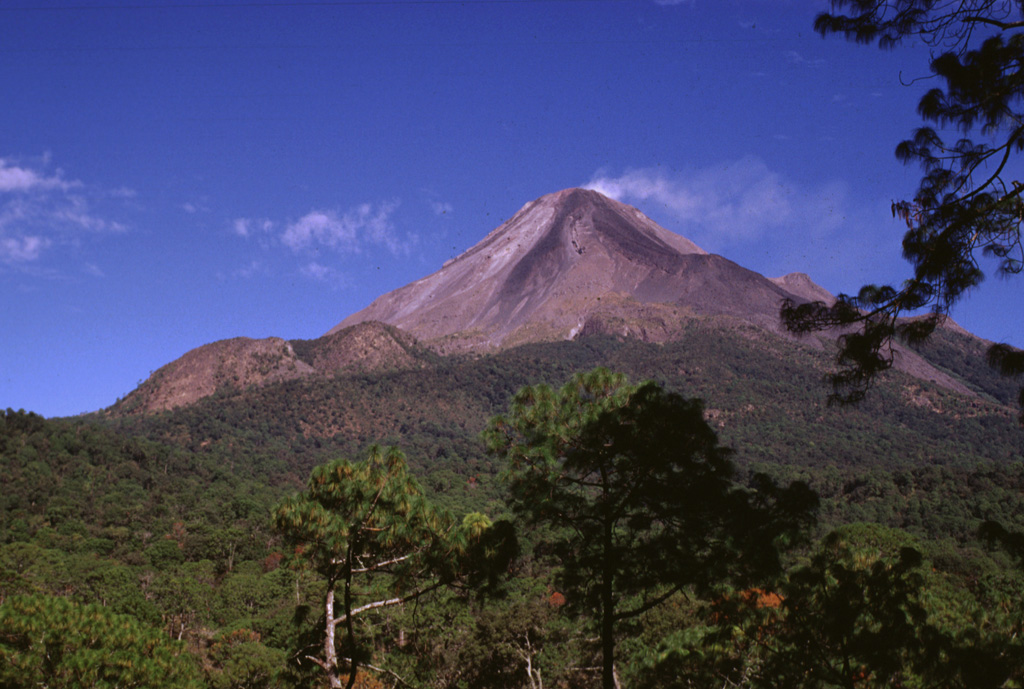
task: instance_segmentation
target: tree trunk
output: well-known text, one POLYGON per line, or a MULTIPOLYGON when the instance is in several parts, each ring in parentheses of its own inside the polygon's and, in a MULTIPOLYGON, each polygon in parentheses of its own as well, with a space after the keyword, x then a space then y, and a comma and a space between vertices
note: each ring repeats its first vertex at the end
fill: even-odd
POLYGON ((333 582, 329 582, 326 599, 325 608, 326 621, 325 626, 324 656, 325 666, 331 689, 341 689, 342 685, 338 672, 338 663, 335 640, 334 597, 333 582))
POLYGON ((604 562, 601 586, 601 634, 602 656, 602 689, 617 689, 614 671, 614 602, 613 585, 614 571, 610 561, 610 555, 612 548, 612 526, 609 522, 605 527, 604 562))
POLYGON ((355 559, 351 543, 346 561, 344 597, 345 615, 345 620, 351 657, 349 669, 349 677, 345 689, 353 689, 358 671, 358 663, 352 605, 352 573, 351 562, 355 559))

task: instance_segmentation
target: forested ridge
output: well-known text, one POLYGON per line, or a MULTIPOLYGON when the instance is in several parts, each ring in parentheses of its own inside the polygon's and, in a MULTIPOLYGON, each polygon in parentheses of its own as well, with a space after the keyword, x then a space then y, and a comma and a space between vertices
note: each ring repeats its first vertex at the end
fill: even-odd
MULTIPOLYGON (((906 649, 901 668, 920 680, 954 656, 1016 662, 1021 580, 1017 562, 979 537, 979 526, 988 519, 1015 531, 1024 529, 1024 474, 1012 383, 972 364, 973 340, 949 331, 932 338, 924 355, 979 393, 970 398, 894 372, 858 408, 828 408, 821 382, 831 354, 715 319, 692 321, 680 341, 659 345, 600 337, 565 343, 527 345, 488 356, 439 358, 421 369, 355 373, 219 393, 192 406, 150 416, 49 419, 10 409, 0 419, 0 608, 16 620, 64 600, 129 620, 139 641, 155 630, 180 668, 161 671, 178 683, 216 687, 309 686, 320 670, 301 661, 322 611, 323 581, 298 564, 270 515, 283 498, 302 490, 314 468, 340 459, 359 462, 372 444, 399 447, 426 499, 456 517, 479 512, 495 524, 513 524, 502 457, 488 453, 481 436, 490 419, 507 411, 517 390, 540 382, 560 387, 575 373, 603 366, 703 403, 703 415, 736 466, 736 483, 749 486, 758 474, 782 485, 803 480, 820 499, 816 524, 784 552, 785 575, 752 587, 686 590, 617 628, 617 673, 624 686, 717 686, 756 677, 764 686, 789 686, 778 676, 806 661, 786 653, 808 632, 801 614, 828 603, 820 582, 904 591, 905 599, 852 615, 877 632, 878 616, 904 610, 908 639, 931 638, 932 648, 906 649), (758 641, 756 630, 773 629, 772 643, 758 641)), ((596 638, 559 577, 560 567, 540 530, 518 529, 519 554, 489 586, 457 579, 410 604, 381 610, 363 628, 368 657, 355 686, 492 687, 597 686, 596 638)), ((882 686, 868 665, 884 659, 865 642, 850 671, 867 673, 854 686, 882 686)), ((3 631, 0 652, 9 653, 30 637, 3 631)), ((0 673, 5 686, 33 686, 23 673, 0 673)), ((835 678, 806 686, 842 686, 835 678)), ((831 659, 854 651, 830 649, 831 659)))

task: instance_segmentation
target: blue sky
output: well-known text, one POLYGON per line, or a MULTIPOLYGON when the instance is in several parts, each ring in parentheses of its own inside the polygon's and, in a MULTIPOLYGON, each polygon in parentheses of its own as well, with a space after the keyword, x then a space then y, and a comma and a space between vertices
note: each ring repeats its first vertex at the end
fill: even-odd
MULTIPOLYGON (((894 160, 893 147, 917 125, 916 101, 927 87, 927 49, 913 45, 889 52, 817 36, 810 27, 826 3, 809 0, 599 0, 251 2, 191 0, 27 0, 0 5, 0 286, 0 405, 59 417, 107 407, 158 368, 199 345, 234 336, 316 338, 382 293, 433 272, 536 197, 575 185, 599 187, 709 250, 772 277, 801 270, 833 292, 856 290, 864 282, 898 281, 907 274, 899 254, 901 226, 890 217, 890 201, 913 193, 919 172, 894 160)), ((1011 285, 993 278, 954 317, 983 337, 1024 345, 1011 285)))

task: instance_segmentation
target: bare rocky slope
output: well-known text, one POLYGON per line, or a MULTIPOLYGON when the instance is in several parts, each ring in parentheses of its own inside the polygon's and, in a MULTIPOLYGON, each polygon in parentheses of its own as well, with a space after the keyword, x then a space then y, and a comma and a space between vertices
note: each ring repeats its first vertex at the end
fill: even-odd
MULTIPOLYGON (((796 339, 780 325, 778 313, 782 299, 829 301, 834 297, 800 272, 771 279, 703 250, 690 241, 657 225, 638 210, 592 190, 567 189, 527 203, 520 211, 471 248, 430 275, 384 295, 364 309, 344 319, 321 338, 311 341, 237 338, 201 346, 160 369, 110 411, 114 413, 147 413, 188 405, 223 388, 242 389, 306 377, 421 367, 438 354, 487 353, 531 342, 565 341, 592 335, 608 335, 657 343, 675 341, 692 318, 723 318, 786 339, 796 339)), ((959 392, 969 393, 968 388, 912 351, 899 349, 896 368, 959 392)), ((836 333, 802 338, 803 343, 822 348, 836 333)))
POLYGON ((531 202, 469 250, 444 265, 439 271, 378 298, 368 307, 346 318, 330 332, 371 320, 394 324, 441 352, 488 349, 536 341, 569 339, 613 321, 635 321, 629 335, 644 333, 652 340, 671 338, 672 328, 664 325, 665 315, 729 315, 779 333, 778 305, 787 296, 801 301, 831 297, 802 274, 771 280, 721 257, 709 254, 690 241, 661 227, 637 210, 588 189, 566 189, 531 202), (670 306, 651 313, 650 304, 670 306))

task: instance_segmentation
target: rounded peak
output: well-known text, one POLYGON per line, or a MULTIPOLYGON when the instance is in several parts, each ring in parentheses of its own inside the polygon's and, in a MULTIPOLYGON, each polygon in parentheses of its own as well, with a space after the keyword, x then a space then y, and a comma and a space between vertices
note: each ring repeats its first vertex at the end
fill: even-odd
POLYGON ((591 189, 580 187, 572 187, 542 196, 536 201, 554 203, 563 203, 573 201, 578 202, 586 200, 593 202, 605 202, 620 203, 598 191, 591 189))
POLYGON ((809 301, 819 301, 830 304, 836 299, 830 292, 813 281, 805 272, 792 272, 781 277, 769 278, 771 282, 800 298, 809 301))
POLYGON ((589 205, 607 204, 614 205, 624 205, 597 191, 578 187, 572 187, 555 192, 546 194, 523 205, 513 216, 512 220, 533 211, 559 209, 568 207, 577 208, 589 205))
POLYGON ((797 271, 789 273, 777 278, 774 278, 774 281, 785 284, 804 284, 812 282, 810 276, 806 273, 797 271))
POLYGON ((578 194, 588 196, 610 199, 611 198, 596 190, 583 187, 571 187, 549 194, 549 196, 561 197, 565 197, 578 194))
POLYGON ((250 386, 257 386, 305 377, 315 372, 312 367, 298 358, 291 343, 279 337, 256 339, 244 337, 237 337, 218 341, 195 348, 157 370, 142 384, 111 408, 111 414, 122 415, 157 412, 190 405, 223 389, 242 390, 250 386))

